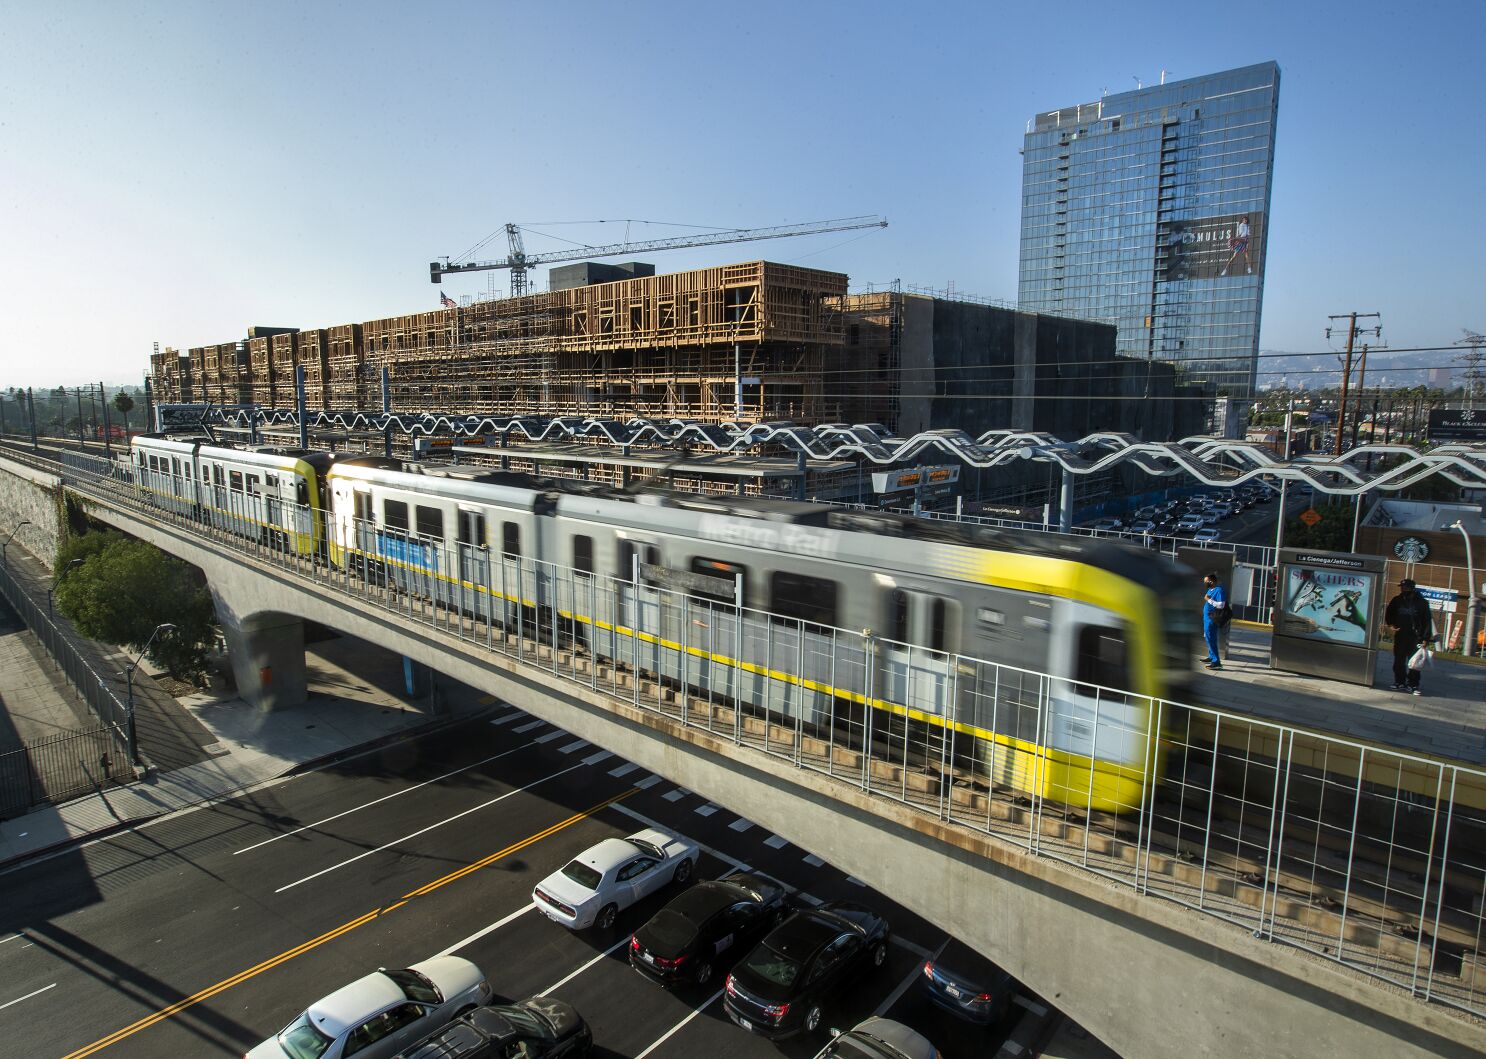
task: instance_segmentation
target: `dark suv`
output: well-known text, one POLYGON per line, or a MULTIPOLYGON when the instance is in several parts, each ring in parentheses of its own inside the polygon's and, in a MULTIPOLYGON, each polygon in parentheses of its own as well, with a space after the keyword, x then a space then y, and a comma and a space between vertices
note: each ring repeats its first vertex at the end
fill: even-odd
POLYGON ((840 990, 869 970, 880 967, 886 959, 889 930, 887 922, 870 909, 850 902, 829 902, 813 909, 799 911, 779 925, 739 962, 726 981, 724 1004, 729 1017, 743 1028, 773 1040, 815 1030, 821 1025, 824 1007, 840 990))

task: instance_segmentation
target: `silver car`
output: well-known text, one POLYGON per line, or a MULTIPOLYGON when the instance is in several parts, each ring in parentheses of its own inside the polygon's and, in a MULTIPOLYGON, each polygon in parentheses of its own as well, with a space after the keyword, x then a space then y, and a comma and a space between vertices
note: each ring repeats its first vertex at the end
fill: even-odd
POLYGON ((344 987, 312 1005, 270 1039, 253 1048, 245 1059, 338 1059, 353 1055, 360 1059, 386 1059, 454 1019, 460 1013, 491 1001, 491 987, 478 967, 466 959, 442 955, 401 970, 382 969, 344 987))
POLYGON ((837 1036, 818 1053, 815 1059, 942 1059, 941 1054, 925 1037, 901 1023, 874 1016, 859 1024, 852 1030, 837 1036))
POLYGON ((535 907, 554 921, 577 931, 594 925, 603 930, 613 926, 619 912, 671 882, 684 883, 691 877, 700 855, 699 847, 684 839, 656 829, 647 829, 623 839, 611 838, 594 845, 537 885, 532 894, 535 907))

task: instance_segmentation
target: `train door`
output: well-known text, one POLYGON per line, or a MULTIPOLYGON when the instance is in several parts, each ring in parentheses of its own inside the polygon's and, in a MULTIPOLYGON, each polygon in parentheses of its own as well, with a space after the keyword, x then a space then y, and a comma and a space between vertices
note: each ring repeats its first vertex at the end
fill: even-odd
POLYGON ((1119 616, 1083 603, 1060 601, 1052 651, 1059 679, 1052 680, 1044 736, 1047 746, 1068 756, 1064 765, 1051 769, 1045 788, 1049 796, 1080 803, 1088 802, 1091 785, 1095 801, 1108 800, 1110 777, 1092 774, 1092 762, 1116 762, 1139 768, 1146 741, 1144 702, 1128 692, 1133 685, 1129 627, 1119 616))
POLYGON ((264 501, 264 518, 269 528, 271 533, 282 533, 285 528, 283 519, 282 500, 280 493, 280 480, 278 475, 265 472, 264 477, 263 495, 264 501))
POLYGON ((898 587, 889 593, 887 621, 881 647, 881 670, 880 697, 916 712, 941 717, 954 714, 951 706, 953 657, 959 649, 960 614, 958 602, 933 593, 898 587))
MULTIPOLYGON (((641 540, 621 540, 618 547, 616 594, 618 602, 618 625, 633 630, 658 635, 660 628, 661 593, 645 580, 644 566, 659 567, 664 563, 659 545, 641 540)), ((628 660, 638 668, 655 671, 655 643, 647 643, 632 632, 629 643, 616 643, 616 652, 621 660, 628 660)))
POLYGON ((481 611, 485 604, 479 601, 486 600, 484 590, 489 572, 489 556, 486 533, 486 515, 481 511, 462 507, 458 510, 456 546, 459 582, 465 599, 475 601, 475 606, 466 609, 481 611))

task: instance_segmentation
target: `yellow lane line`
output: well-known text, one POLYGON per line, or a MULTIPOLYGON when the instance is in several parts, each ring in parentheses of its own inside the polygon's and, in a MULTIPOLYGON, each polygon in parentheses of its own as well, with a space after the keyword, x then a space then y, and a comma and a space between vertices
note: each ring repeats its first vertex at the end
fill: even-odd
POLYGON ((291 960, 407 904, 411 899, 428 893, 512 854, 581 821, 635 793, 634 787, 618 795, 605 800, 550 827, 417 889, 392 905, 374 910, 178 1001, 67 1055, 63 1059, 82 1059, 241 983, 291 960))

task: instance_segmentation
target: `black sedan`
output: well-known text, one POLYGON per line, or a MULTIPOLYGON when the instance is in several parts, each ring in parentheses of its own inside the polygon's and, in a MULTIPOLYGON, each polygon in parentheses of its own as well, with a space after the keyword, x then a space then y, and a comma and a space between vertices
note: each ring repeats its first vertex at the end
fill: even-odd
POLYGON ((729 1017, 743 1028, 774 1040, 803 1031, 813 1033, 821 1024, 824 1006, 843 988, 868 970, 880 967, 886 959, 889 933, 888 922, 866 907, 847 902, 830 902, 813 909, 798 911, 779 925, 740 962, 726 981, 724 1004, 729 1017))
POLYGON ((993 1025, 1005 1015, 1016 992, 1017 985, 1010 975, 958 941, 951 940, 936 958, 926 961, 923 967, 922 987, 927 998, 937 1006, 966 1021, 982 1025, 993 1025))
POLYGON ((678 895, 633 935, 629 948, 629 962, 638 972, 666 986, 695 983, 704 986, 712 977, 718 961, 748 950, 787 913, 784 885, 761 874, 736 874, 724 880, 704 881, 678 895))
POLYGON ((397 1059, 506 1059, 517 1056, 545 1059, 573 1059, 589 1055, 592 1045, 592 1031, 576 1010, 564 1002, 548 997, 535 997, 509 1005, 487 1005, 470 1010, 443 1028, 400 1053, 397 1059))

